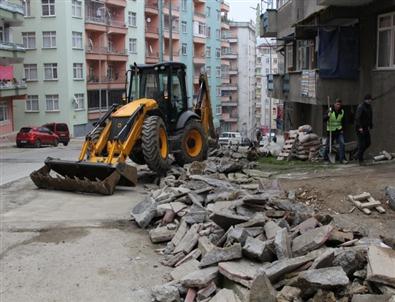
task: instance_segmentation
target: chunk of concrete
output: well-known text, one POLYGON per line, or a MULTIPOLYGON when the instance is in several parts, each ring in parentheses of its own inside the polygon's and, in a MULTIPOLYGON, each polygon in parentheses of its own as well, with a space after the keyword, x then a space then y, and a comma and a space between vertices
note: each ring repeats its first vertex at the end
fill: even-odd
POLYGON ((258 274, 259 270, 266 266, 263 264, 258 264, 254 262, 245 259, 234 261, 222 262, 218 264, 218 268, 220 273, 228 279, 238 283, 248 288, 250 288, 252 284, 254 277, 258 274))
POLYGON ((169 255, 168 257, 161 261, 161 262, 163 265, 172 267, 176 265, 179 261, 185 257, 185 254, 182 252, 179 253, 174 255, 169 255))
POLYGON ((217 288, 216 284, 212 280, 209 285, 204 288, 200 289, 197 293, 197 298, 199 301, 202 300, 209 298, 212 294, 214 294, 217 288))
POLYGON ((301 234, 313 229, 317 226, 319 225, 319 223, 317 219, 313 217, 310 217, 302 222, 292 229, 292 231, 298 232, 301 234))
POLYGON ((332 266, 335 257, 334 254, 334 250, 332 249, 327 249, 319 256, 315 259, 309 269, 309 270, 323 268, 332 266))
POLYGON ((272 241, 262 241, 258 239, 256 239, 252 237, 247 237, 245 244, 243 247, 243 254, 247 257, 251 259, 260 261, 261 262, 271 262, 274 260, 274 256, 271 245, 272 245, 272 241))
POLYGON ((341 266, 337 266, 335 267, 309 270, 300 272, 298 276, 297 284, 299 288, 312 288, 310 287, 325 289, 333 289, 341 287, 344 287, 348 285, 350 281, 341 266))
POLYGON ((280 228, 276 223, 272 221, 268 221, 264 226, 264 228, 267 240, 268 239, 272 239, 276 236, 277 232, 281 230, 281 226, 280 228))
POLYGON ((144 228, 146 228, 154 217, 155 217, 156 213, 156 208, 155 201, 151 196, 147 196, 146 198, 137 204, 135 206, 131 211, 131 215, 139 226, 139 227, 144 228))
POLYGON ((151 230, 149 231, 149 235, 151 242, 156 243, 166 242, 171 240, 174 236, 176 232, 175 230, 170 230, 165 226, 161 227, 159 227, 151 230))
POLYGON ((277 300, 276 298, 277 294, 276 290, 273 287, 270 281, 264 272, 261 272, 256 276, 252 282, 252 283, 250 291, 250 302, 276 302, 277 300))
POLYGON ((276 254, 278 259, 280 260, 286 258, 291 258, 292 256, 291 244, 291 240, 289 237, 287 230, 284 228, 278 231, 277 232, 274 241, 274 245, 276 254))
POLYGON ((199 269, 195 271, 190 273, 182 278, 181 281, 182 285, 186 287, 190 287, 203 288, 209 285, 209 283, 215 279, 217 277, 218 273, 218 267, 209 267, 207 268, 199 269))
POLYGON ((350 276, 356 271, 361 269, 365 267, 366 259, 365 254, 365 250, 363 249, 353 248, 349 248, 337 254, 337 256, 335 253, 335 258, 333 261, 333 265, 336 266, 341 266, 348 276, 350 276))
POLYGON ((184 219, 181 219, 181 221, 175 234, 171 241, 174 245, 175 246, 176 246, 180 243, 182 239, 185 235, 188 230, 188 228, 187 224, 184 219))
POLYGON ((184 216, 185 220, 188 224, 191 224, 202 223, 206 221, 208 216, 206 210, 202 207, 194 204, 189 208, 189 212, 184 216))
POLYGON ((190 260, 199 258, 201 255, 201 251, 199 249, 195 249, 187 255, 179 260, 174 266, 177 267, 186 262, 190 260))
POLYGON ((395 186, 389 186, 385 187, 385 192, 387 199, 388 197, 390 208, 391 206, 392 210, 395 210, 395 186))
POLYGON ((228 210, 223 209, 221 212, 213 212, 210 217, 210 219, 225 230, 228 230, 231 226, 248 221, 249 218, 247 217, 235 214, 228 210))
POLYGON ((395 300, 394 296, 392 295, 384 295, 366 294, 359 294, 353 296, 351 302, 394 302, 395 300))
POLYGON ((224 277, 222 281, 222 287, 225 288, 232 290, 238 297, 241 301, 249 301, 250 295, 250 290, 244 286, 231 280, 225 277, 224 277))
POLYGON ((295 301, 299 298, 301 294, 301 290, 298 288, 285 285, 282 289, 277 295, 277 301, 280 302, 291 302, 295 301))
POLYGON ((158 302, 177 302, 181 301, 179 292, 177 287, 172 285, 159 285, 161 286, 157 286, 152 289, 152 295, 153 301, 158 302))
POLYGON ((185 252, 183 253, 187 254, 192 251, 192 250, 196 245, 198 241, 199 235, 198 233, 200 226, 199 224, 195 224, 191 226, 191 227, 186 233, 184 236, 175 248, 173 253, 175 254, 181 252, 185 252))
POLYGON ((245 242, 248 235, 248 234, 243 228, 239 228, 235 227, 237 228, 231 228, 230 231, 227 236, 228 242, 238 242, 242 245, 244 245, 245 242))
POLYGON ((384 284, 395 287, 395 251, 391 249, 387 248, 383 248, 375 246, 370 246, 368 252, 367 278, 367 280, 384 284))
POLYGON ((190 273, 195 271, 199 269, 199 261, 193 259, 189 261, 188 261, 177 267, 171 272, 170 273, 170 274, 173 279, 173 280, 178 281, 190 273))
POLYGON ((234 259, 238 259, 242 257, 242 249, 240 244, 236 243, 231 246, 222 248, 218 247, 215 247, 206 253, 202 258, 200 263, 200 267, 205 267, 219 262, 232 260, 234 259))
POLYGON ((226 289, 222 289, 208 302, 241 302, 238 297, 232 290, 226 289))
POLYGON ((332 225, 326 225, 324 226, 310 230, 297 237, 293 240, 292 247, 292 251, 295 256, 299 256, 303 255, 308 252, 316 249, 323 245, 329 237, 333 227, 332 225))
POLYGON ((198 239, 198 248, 200 251, 203 257, 207 254, 207 252, 211 251, 215 246, 208 238, 207 236, 203 236, 198 239))

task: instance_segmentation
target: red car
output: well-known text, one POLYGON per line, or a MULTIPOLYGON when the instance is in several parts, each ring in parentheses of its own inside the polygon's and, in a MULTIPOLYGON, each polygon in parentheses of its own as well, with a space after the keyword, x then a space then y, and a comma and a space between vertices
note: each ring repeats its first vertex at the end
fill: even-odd
POLYGON ((31 145, 39 149, 42 145, 50 145, 57 146, 59 142, 59 136, 54 133, 47 128, 43 127, 22 127, 17 135, 16 140, 16 144, 18 148, 19 148, 25 145, 31 145))
POLYGON ((70 135, 69 130, 67 124, 63 123, 49 123, 42 126, 43 127, 47 128, 56 134, 59 138, 59 142, 62 143, 63 143, 64 146, 67 146, 70 140, 70 135))

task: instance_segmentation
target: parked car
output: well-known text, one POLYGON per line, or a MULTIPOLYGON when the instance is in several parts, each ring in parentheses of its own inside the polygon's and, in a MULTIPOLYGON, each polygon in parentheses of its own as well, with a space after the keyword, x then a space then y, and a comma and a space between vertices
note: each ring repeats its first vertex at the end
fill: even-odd
POLYGON ((59 142, 59 137, 49 129, 44 127, 22 127, 18 133, 16 137, 16 144, 18 148, 22 147, 25 145, 30 145, 39 148, 44 145, 50 145, 57 146, 59 142))
POLYGON ((230 144, 235 145, 240 145, 242 142, 242 138, 240 133, 238 132, 226 132, 222 133, 218 140, 220 145, 226 145, 230 144))
POLYGON ((63 143, 64 146, 67 146, 70 140, 70 135, 69 130, 67 124, 63 123, 49 123, 42 126, 43 127, 47 128, 56 134, 59 138, 59 142, 62 143, 63 143))

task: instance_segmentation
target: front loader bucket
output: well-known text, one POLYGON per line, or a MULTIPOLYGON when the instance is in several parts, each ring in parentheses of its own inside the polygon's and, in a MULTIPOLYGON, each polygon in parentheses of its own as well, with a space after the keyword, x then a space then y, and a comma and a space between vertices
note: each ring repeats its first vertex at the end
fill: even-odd
POLYGON ((47 158, 43 167, 38 170, 31 173, 30 177, 37 187, 47 189, 93 193, 106 195, 110 195, 114 192, 116 185, 135 186, 137 183, 137 172, 136 168, 120 162, 116 166, 108 164, 87 162, 83 161, 77 162, 47 158), (54 177, 50 175, 51 170, 58 174, 54 177))

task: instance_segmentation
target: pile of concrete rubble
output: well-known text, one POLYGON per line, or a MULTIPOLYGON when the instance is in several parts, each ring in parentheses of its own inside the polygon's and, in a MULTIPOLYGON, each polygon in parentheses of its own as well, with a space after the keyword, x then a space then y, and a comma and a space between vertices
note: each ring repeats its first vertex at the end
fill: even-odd
POLYGON ((159 186, 149 185, 150 194, 133 208, 131 216, 140 227, 149 229, 149 235, 152 242, 166 244, 160 251, 163 255, 162 265, 174 267, 169 283, 151 289, 152 301, 166 302, 187 301, 235 302, 240 301, 279 301, 283 302, 300 301, 350 301, 354 302, 371 301, 395 301, 395 251, 378 239, 366 238, 360 233, 338 228, 329 215, 319 215, 281 190, 264 180, 266 172, 254 169, 241 153, 231 152, 225 157, 218 153, 204 162, 195 162, 183 168, 174 166, 167 177, 161 179, 159 186))

